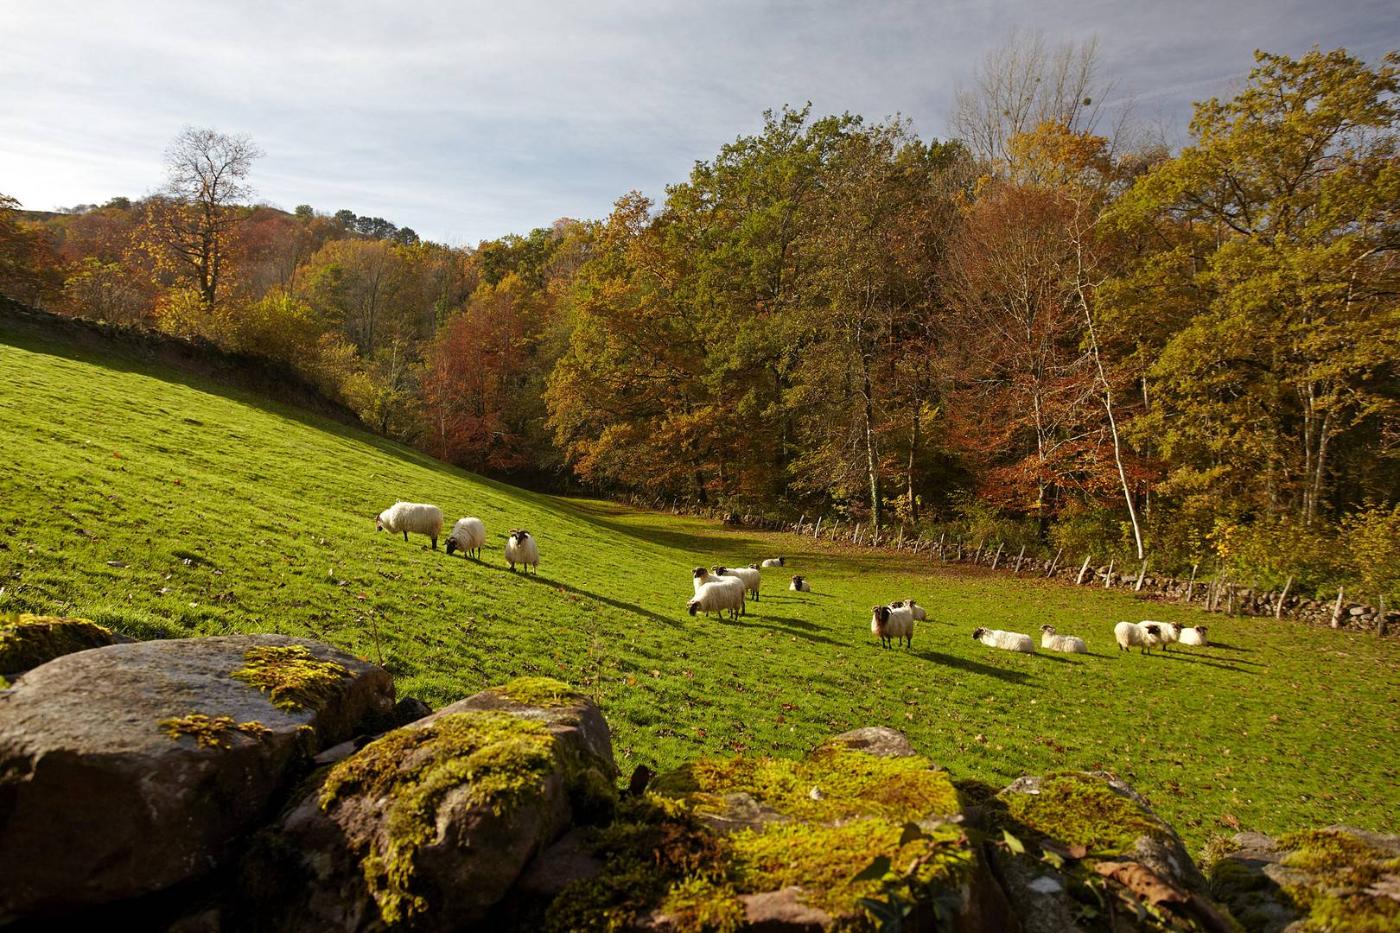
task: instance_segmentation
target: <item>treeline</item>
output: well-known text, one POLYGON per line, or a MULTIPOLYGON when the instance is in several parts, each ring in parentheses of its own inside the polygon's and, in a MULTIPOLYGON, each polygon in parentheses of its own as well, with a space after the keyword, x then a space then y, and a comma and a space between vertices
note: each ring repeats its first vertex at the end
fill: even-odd
POLYGON ((1369 592, 1393 590, 1400 575, 1400 276, 1400 166, 1396 153, 1400 57, 1370 66, 1340 50, 1292 58, 1261 53, 1242 92, 1196 105, 1188 144, 1175 154, 1104 123, 1093 46, 1048 47, 1032 39, 993 54, 958 100, 954 140, 925 141, 906 123, 784 109, 695 168, 658 203, 629 193, 604 221, 570 221, 462 250, 429 243, 383 219, 247 206, 246 178, 257 152, 248 140, 189 130, 170 150, 171 181, 161 195, 58 215, 0 219, 0 291, 73 314, 140 323, 293 362, 381 431, 475 470, 748 513, 830 515, 878 525, 948 525, 1043 549, 1152 558, 1164 572, 1214 560, 1264 587, 1353 581, 1369 592), (215 184, 200 171, 223 166, 215 184))

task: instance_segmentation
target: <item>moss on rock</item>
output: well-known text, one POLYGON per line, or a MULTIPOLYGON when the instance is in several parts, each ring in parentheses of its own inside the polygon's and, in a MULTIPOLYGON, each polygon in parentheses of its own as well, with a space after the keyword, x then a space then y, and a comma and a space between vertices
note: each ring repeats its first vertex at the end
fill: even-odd
POLYGON ((243 665, 231 672, 231 676, 267 694, 274 705, 285 711, 309 710, 320 711, 352 676, 345 666, 335 661, 316 658, 309 649, 301 645, 255 646, 245 652, 243 665))
POLYGON ((384 922, 391 925, 412 920, 430 907, 424 893, 415 887, 415 857, 418 850, 436 840, 438 809, 449 793, 466 793, 465 806, 486 808, 497 815, 540 799, 546 778, 566 767, 556 741, 543 724, 501 712, 477 711, 443 715, 425 724, 392 731, 331 768, 322 787, 320 805, 328 812, 351 795, 383 802, 383 830, 373 840, 362 862, 363 875, 384 922))
POLYGON ((1137 839, 1144 836, 1164 840, 1172 838, 1171 828, 1146 812, 1133 799, 1118 791, 1106 781, 1091 774, 1079 772, 1060 772, 1046 775, 1040 779, 1037 793, 1003 792, 998 799, 1006 806, 1006 816, 1035 835, 1052 839, 1069 846, 1082 846, 1094 855, 1116 855, 1131 852, 1137 839))
POLYGON ((25 672, 64 655, 113 644, 115 640, 111 630, 85 619, 19 614, 0 617, 0 674, 15 674, 25 672))
POLYGON ((567 684, 552 678, 544 677, 520 677, 489 691, 518 703, 541 708, 554 708, 571 706, 587 701, 586 695, 567 684))
POLYGON ((260 739, 272 731, 258 721, 237 723, 233 717, 225 715, 211 717, 205 714, 191 713, 183 717, 164 719, 158 725, 173 739, 178 740, 185 736, 194 737, 201 748, 229 748, 232 734, 241 734, 252 739, 260 739))
POLYGON ((1278 839, 1278 847, 1291 850, 1280 862, 1283 867, 1305 873, 1308 881, 1283 885, 1283 890, 1304 915, 1302 929, 1311 931, 1346 930, 1364 933, 1395 933, 1400 930, 1400 901, 1394 896, 1400 892, 1400 857, 1342 829, 1319 829, 1284 835, 1278 839), (1391 894, 1377 893, 1375 888, 1386 884, 1391 894))

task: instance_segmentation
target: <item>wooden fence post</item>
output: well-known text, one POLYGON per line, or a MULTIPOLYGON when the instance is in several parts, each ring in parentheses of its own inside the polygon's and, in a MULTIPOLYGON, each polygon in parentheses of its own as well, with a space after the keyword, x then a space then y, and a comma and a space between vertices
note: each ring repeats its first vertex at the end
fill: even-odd
POLYGON ((815 526, 813 534, 814 540, 819 538, 823 517, 819 516, 815 526))
POLYGON ((1104 578, 1104 588, 1108 588, 1110 587, 1113 574, 1114 564, 1114 559, 1111 557, 1104 578))
POLYGON ((1013 572, 1019 575, 1025 551, 1025 546, 1023 543, 1017 556, 1015 566, 1013 572))
POLYGON ((997 568, 1004 544, 1003 542, 999 542, 997 550, 990 568, 994 570, 997 568))
POLYGON ((1148 560, 1144 559, 1141 565, 1139 573, 1134 588, 1134 592, 1140 592, 1143 585, 1146 570, 1148 566, 1148 560))
POLYGON ((1284 604, 1294 579, 1294 575, 1290 575, 1287 579, 1284 588, 1276 600, 1274 608, 1274 615, 1276 619, 1281 619, 1281 615, 1284 604))
POLYGON ((1088 569, 1092 554, 1087 554, 1081 567, 1081 569, 1076 580, 1076 586, 1082 585, 1085 574, 1088 569))
POLYGON ((1378 595, 1378 601, 1376 623, 1377 628, 1376 631, 1377 637, 1384 637, 1387 629, 1386 617, 1385 596, 1383 592, 1378 595))
POLYGON ((961 562, 963 558, 963 542, 960 536, 957 543, 956 561, 961 562))
POLYGON ((946 535, 946 531, 941 532, 936 547, 936 551, 937 555, 940 560, 944 560, 944 543, 946 535))
POLYGON ((1194 587, 1194 583, 1198 567, 1198 562, 1193 564, 1184 601, 1189 604, 1192 598, 1194 587))
POLYGON ((1063 547, 1059 547, 1057 552, 1046 574, 1047 578, 1052 577, 1057 569, 1059 561, 1063 552, 1063 547))
POLYGON ((1335 629, 1340 627, 1342 604, 1343 604, 1344 588, 1339 588, 1338 594, 1334 608, 1330 626, 1335 629))

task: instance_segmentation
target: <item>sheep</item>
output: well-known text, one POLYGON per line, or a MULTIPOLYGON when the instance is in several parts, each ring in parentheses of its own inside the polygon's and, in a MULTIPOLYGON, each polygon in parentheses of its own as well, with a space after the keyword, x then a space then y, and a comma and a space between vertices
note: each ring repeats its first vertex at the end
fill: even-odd
POLYGON ((778 557, 766 559, 761 562, 761 568, 779 568, 785 566, 785 559, 782 555, 778 557))
POLYGON ((990 630, 980 627, 972 633, 973 639, 993 648, 1024 653, 1034 653, 1034 646, 1030 637, 1024 634, 999 630, 990 630))
POLYGON ((510 566, 510 570, 514 573, 517 562, 524 567, 532 567, 537 575, 539 559, 538 550, 535 539, 528 531, 517 529, 511 529, 505 545, 505 556, 510 566))
POLYGON ((1150 653, 1150 649, 1161 643, 1161 626, 1157 623, 1146 622, 1138 623, 1123 621, 1116 624, 1114 631, 1115 637, 1120 649, 1124 651, 1128 650, 1133 646, 1140 646, 1144 654, 1150 653))
POLYGON ((463 517, 456 522, 445 544, 446 553, 450 556, 456 550, 462 550, 464 554, 479 558, 481 549, 486 544, 486 532, 484 524, 481 519, 474 517, 463 517))
POLYGON ((902 641, 911 649, 914 624, 912 612, 905 606, 876 606, 872 608, 871 632, 880 639, 882 647, 889 649, 891 640, 902 641))
POLYGON ((1087 653, 1086 645, 1082 638, 1074 636, 1058 635, 1054 626, 1047 624, 1041 626, 1041 647, 1049 650, 1068 653, 1087 653))
POLYGON ((1160 630, 1159 640, 1163 651, 1166 651, 1169 645, 1178 641, 1178 636, 1182 627, 1176 623, 1167 623, 1154 620, 1143 620, 1139 625, 1156 625, 1160 630))
POLYGON ((904 606, 910 609, 915 621, 926 621, 926 611, 923 607, 919 607, 911 597, 907 599, 892 603, 893 606, 904 606))
POLYGON ((704 567, 696 567, 693 572, 694 595, 698 596, 703 587, 711 584, 728 586, 737 589, 741 598, 741 614, 746 614, 746 604, 742 604, 742 600, 746 592, 746 588, 743 580, 735 576, 724 576, 713 574, 704 567))
POLYGON ((807 580, 802 575, 794 575, 791 579, 789 589, 793 591, 802 592, 810 592, 810 586, 807 580))
POLYGON ((717 566, 712 569, 716 576, 728 576, 735 577, 743 581, 746 589, 752 592, 754 601, 759 601, 759 593, 761 581, 761 574, 759 570, 752 568, 727 568, 723 566, 717 566))
POLYGON ((1207 636, 1207 626, 1179 628, 1178 642, 1183 645, 1202 647, 1209 647, 1207 636))
POLYGON ((376 531, 402 532, 406 542, 410 532, 429 535, 432 549, 436 550, 436 543, 444 521, 441 510, 436 505, 404 502, 400 501, 382 512, 376 518, 376 531))
POLYGON ((698 612, 728 612, 730 619, 737 619, 744 606, 744 587, 735 586, 726 581, 715 581, 702 584, 687 605, 687 611, 692 616, 696 616, 698 612))

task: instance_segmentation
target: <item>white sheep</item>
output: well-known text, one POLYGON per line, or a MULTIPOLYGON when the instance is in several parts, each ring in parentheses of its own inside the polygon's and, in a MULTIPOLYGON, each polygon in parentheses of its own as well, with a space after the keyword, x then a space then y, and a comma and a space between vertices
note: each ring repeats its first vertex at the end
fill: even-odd
POLYGON ((876 606, 872 608, 871 629, 872 634, 879 638, 883 647, 890 648, 890 642, 903 640, 908 648, 912 648, 912 637, 914 626, 913 614, 906 606, 876 606))
POLYGON ((810 585, 806 579, 800 575, 794 575, 791 579, 789 589, 793 591, 802 592, 810 592, 810 585))
POLYGON ((704 567, 696 567, 693 572, 693 582, 695 595, 698 596, 704 586, 713 584, 727 586, 735 589, 739 592, 741 600, 741 614, 746 614, 746 606, 742 602, 746 592, 746 588, 743 580, 735 576, 721 576, 712 573, 704 567))
POLYGON ((1041 626, 1041 647, 1053 651, 1068 653, 1087 653, 1087 648, 1083 639, 1075 636, 1059 635, 1053 625, 1046 624, 1041 626))
POLYGON ((1139 625, 1154 625, 1158 627, 1160 633, 1159 638, 1162 650, 1166 650, 1171 643, 1177 642, 1182 627, 1176 623, 1161 622, 1154 620, 1143 620, 1139 625))
POLYGON ((1124 621, 1117 623, 1114 630, 1115 638, 1121 650, 1128 650, 1133 646, 1140 646, 1144 654, 1150 653, 1150 649, 1161 643, 1161 627, 1156 623, 1136 623, 1124 621))
POLYGON ((980 627, 972 633, 973 639, 993 648, 1024 653, 1034 653, 1034 646, 1030 637, 1024 634, 999 630, 990 630, 980 627))
POLYGON ((721 577, 726 576, 734 577, 742 580, 746 589, 752 592, 754 600, 758 602, 761 579, 761 572, 754 568, 727 568, 723 566, 717 566, 713 568, 714 574, 721 577))
POLYGON ((893 606, 903 606, 910 609, 915 621, 925 621, 927 617, 925 609, 917 605, 914 599, 908 597, 907 599, 892 603, 893 606))
POLYGON ((486 544, 486 530, 482 520, 475 517, 463 517, 456 522, 445 543, 446 554, 450 555, 456 550, 462 550, 464 554, 479 558, 481 549, 486 544))
POLYGON ((687 605, 687 611, 693 617, 699 612, 711 612, 728 613, 731 619, 737 619, 744 606, 744 590, 742 586, 735 586, 726 581, 716 581, 702 584, 687 605))
POLYGON ((761 562, 761 568, 779 568, 785 566, 785 559, 782 555, 778 557, 766 559, 761 562))
POLYGON ((539 558, 537 545, 535 539, 527 530, 511 529, 505 545, 505 556, 510 566, 510 570, 514 572, 517 563, 525 567, 532 567, 537 575, 539 558))
POLYGON ((443 524, 442 511, 435 505, 400 501, 382 512, 376 518, 376 531, 402 532, 406 542, 410 532, 429 536, 434 550, 443 524))
POLYGON ((1207 626, 1179 628, 1178 642, 1183 645, 1202 647, 1209 647, 1207 636, 1207 626))

